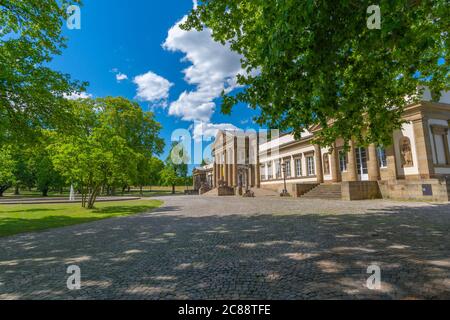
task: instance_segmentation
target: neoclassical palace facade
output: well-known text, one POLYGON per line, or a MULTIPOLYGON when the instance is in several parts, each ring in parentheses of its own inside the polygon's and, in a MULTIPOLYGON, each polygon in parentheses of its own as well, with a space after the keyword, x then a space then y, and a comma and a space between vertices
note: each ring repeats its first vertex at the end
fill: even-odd
POLYGON ((194 185, 198 190, 202 184, 205 188, 202 193, 207 191, 221 195, 242 194, 242 190, 254 190, 258 196, 258 189, 270 190, 275 193, 282 193, 284 189, 293 197, 320 197, 349 200, 381 198, 444 201, 450 201, 450 93, 445 93, 439 102, 431 102, 430 93, 425 93, 423 102, 406 107, 403 117, 406 122, 402 129, 393 132, 393 145, 386 147, 371 145, 367 147, 359 146, 350 141, 350 150, 344 150, 344 141, 339 138, 331 149, 312 144, 316 131, 312 129, 303 133, 301 139, 295 140, 292 134, 285 134, 265 142, 258 134, 226 131, 219 132, 212 149, 214 161, 211 165, 194 170, 195 181, 194 185))

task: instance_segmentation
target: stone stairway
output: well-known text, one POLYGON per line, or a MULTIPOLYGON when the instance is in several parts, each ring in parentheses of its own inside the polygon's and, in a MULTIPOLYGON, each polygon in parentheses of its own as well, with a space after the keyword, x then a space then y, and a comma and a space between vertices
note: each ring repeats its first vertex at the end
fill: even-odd
POLYGON ((252 188, 251 191, 253 191, 255 195, 255 197, 278 197, 280 196, 279 193, 272 190, 265 189, 259 188, 252 188))
POLYGON ((201 195, 204 196, 218 196, 218 189, 216 188, 213 189, 201 195))
MULTIPOLYGON (((265 189, 251 188, 250 190, 254 193, 255 197, 279 197, 279 194, 276 192, 272 190, 265 189)), ((206 196, 219 196, 219 192, 218 188, 215 188, 201 195, 206 196)))
POLYGON ((303 199, 321 199, 338 200, 342 200, 341 184, 321 184, 307 193, 300 197, 303 199))

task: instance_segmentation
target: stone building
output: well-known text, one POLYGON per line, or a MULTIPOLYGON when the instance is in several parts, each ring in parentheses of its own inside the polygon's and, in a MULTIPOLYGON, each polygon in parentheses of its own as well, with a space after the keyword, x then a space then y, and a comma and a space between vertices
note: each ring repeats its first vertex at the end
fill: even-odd
POLYGON ((193 190, 195 194, 201 194, 205 193, 209 191, 213 188, 213 164, 210 164, 205 166, 196 168, 193 171, 193 190))
POLYGON ((238 188, 271 190, 278 193, 283 192, 285 179, 288 193, 295 197, 313 198, 322 197, 333 199, 355 200, 381 198, 445 201, 450 201, 450 93, 444 94, 439 102, 431 102, 430 94, 426 91, 423 102, 406 107, 404 117, 405 122, 403 129, 393 132, 393 144, 387 147, 372 145, 365 147, 356 145, 350 140, 350 151, 344 150, 344 141, 339 138, 331 149, 312 144, 315 133, 321 128, 313 128, 303 133, 300 140, 295 140, 292 134, 286 134, 264 142, 257 134, 227 131, 220 131, 213 146, 214 162, 212 172, 212 188, 216 189, 224 185, 237 194, 238 188))
POLYGON ((259 138, 256 132, 246 133, 239 131, 220 131, 216 137, 215 141, 212 147, 212 151, 214 159, 213 170, 213 188, 224 188, 222 191, 227 194, 231 193, 231 189, 235 190, 235 193, 254 188, 260 188, 261 184, 259 170, 259 138))

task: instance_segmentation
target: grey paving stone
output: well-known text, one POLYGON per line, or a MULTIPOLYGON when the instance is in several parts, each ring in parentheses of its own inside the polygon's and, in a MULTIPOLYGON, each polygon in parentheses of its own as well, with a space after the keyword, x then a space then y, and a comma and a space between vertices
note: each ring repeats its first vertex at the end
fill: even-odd
POLYGON ((450 299, 450 205, 383 201, 346 202, 338 201, 265 198, 247 198, 189 197, 162 197, 165 205, 154 212, 51 230, 46 232, 20 235, 0 239, 0 299, 300 299, 450 299), (373 291, 366 288, 367 266, 378 263, 382 272, 382 289, 373 291), (78 291, 69 291, 66 286, 67 276, 66 269, 71 263, 81 267, 82 288, 78 291))

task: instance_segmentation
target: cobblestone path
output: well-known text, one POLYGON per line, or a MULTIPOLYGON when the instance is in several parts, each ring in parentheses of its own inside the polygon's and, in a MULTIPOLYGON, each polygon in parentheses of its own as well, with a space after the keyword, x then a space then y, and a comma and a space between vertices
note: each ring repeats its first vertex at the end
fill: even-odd
POLYGON ((383 201, 345 202, 337 201, 260 198, 253 199, 181 196, 160 198, 165 202, 164 206, 154 212, 52 230, 46 232, 20 235, 0 239, 0 299, 368 299, 450 299, 450 205, 383 201), (81 269, 82 289, 77 291, 69 291, 66 286, 68 276, 66 272, 68 265, 78 265, 81 269), (381 266, 381 290, 366 289, 367 267, 373 264, 381 266))

